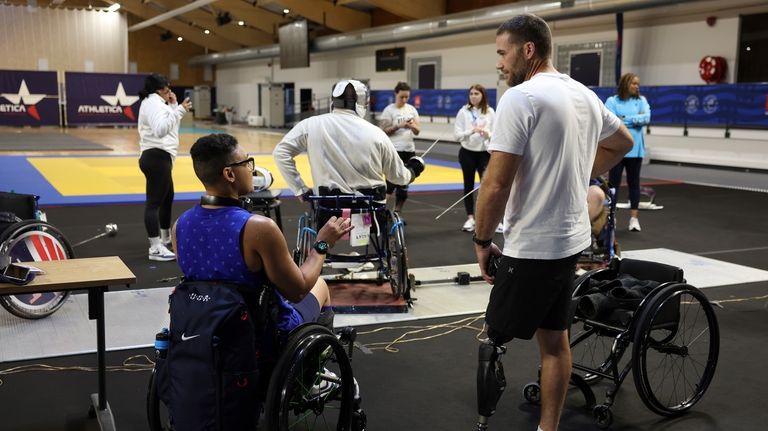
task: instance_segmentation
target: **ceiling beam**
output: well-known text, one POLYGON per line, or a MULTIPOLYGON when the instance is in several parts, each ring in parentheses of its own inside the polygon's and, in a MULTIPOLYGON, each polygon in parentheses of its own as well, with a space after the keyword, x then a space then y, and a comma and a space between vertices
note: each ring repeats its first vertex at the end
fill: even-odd
POLYGON ((420 0, 416 1, 412 0, 366 0, 370 4, 397 16, 411 20, 416 20, 441 16, 446 14, 446 0, 420 0))
MULTIPOLYGON (((182 22, 177 19, 171 19, 157 24, 158 27, 164 28, 192 43, 196 44, 215 51, 227 51, 241 48, 241 45, 232 42, 217 36, 214 34, 205 35, 202 30, 182 22)), ((163 13, 158 11, 153 7, 142 3, 142 0, 121 0, 121 5, 124 10, 138 17, 146 19, 152 18, 163 13)))
MULTIPOLYGON (((250 47, 270 44, 274 43, 274 38, 271 33, 267 33, 248 26, 246 21, 246 26, 241 26, 237 25, 237 20, 246 18, 241 18, 231 13, 232 20, 233 21, 220 27, 216 21, 216 15, 204 9, 197 9, 183 14, 183 17, 195 24, 210 30, 216 35, 243 46, 250 47)), ((187 3, 183 0, 152 0, 152 2, 165 8, 170 9, 176 8, 187 3)))
MULTIPOLYGON (((290 16, 299 15, 328 28, 341 32, 345 32, 369 28, 371 24, 371 16, 368 12, 363 12, 341 6, 335 6, 330 0, 317 0, 309 2, 304 0, 279 0, 280 4, 290 9, 290 16)), ((418 1, 411 1, 418 4, 418 1)))
POLYGON ((170 19, 183 14, 189 11, 197 9, 216 1, 217 0, 196 0, 195 2, 189 3, 177 8, 160 14, 154 17, 139 23, 128 28, 128 31, 137 31, 146 28, 163 21, 170 19))

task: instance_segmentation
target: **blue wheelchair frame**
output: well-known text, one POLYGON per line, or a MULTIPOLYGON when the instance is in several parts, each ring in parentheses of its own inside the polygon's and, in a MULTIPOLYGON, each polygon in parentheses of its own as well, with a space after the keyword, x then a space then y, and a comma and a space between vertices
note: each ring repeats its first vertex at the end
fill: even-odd
POLYGON ((406 249, 405 244, 404 224, 396 213, 387 209, 385 205, 375 201, 373 196, 332 195, 328 196, 309 196, 305 198, 310 204, 310 212, 300 217, 298 224, 296 248, 294 252, 294 261, 301 266, 311 249, 325 216, 339 215, 345 209, 349 209, 352 214, 370 213, 372 217, 369 244, 365 246, 365 251, 358 255, 345 255, 329 253, 326 256, 326 265, 333 267, 333 263, 363 263, 370 262, 377 265, 376 284, 383 284, 385 280, 390 282, 394 297, 410 298, 410 282, 408 274, 406 249), (331 201, 334 206, 325 206, 331 201), (383 218, 384 226, 381 224, 383 218))

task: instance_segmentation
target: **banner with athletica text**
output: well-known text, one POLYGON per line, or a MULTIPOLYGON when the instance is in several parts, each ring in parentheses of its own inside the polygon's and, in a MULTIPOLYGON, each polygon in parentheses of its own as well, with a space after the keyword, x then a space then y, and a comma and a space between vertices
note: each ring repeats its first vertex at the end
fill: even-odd
POLYGON ((139 99, 138 93, 143 87, 146 75, 140 74, 119 74, 97 73, 65 72, 66 118, 66 125, 130 124, 136 124, 138 119, 139 99))
POLYGON ((0 126, 55 126, 59 125, 59 95, 56 72, 37 71, 0 70, 0 126))

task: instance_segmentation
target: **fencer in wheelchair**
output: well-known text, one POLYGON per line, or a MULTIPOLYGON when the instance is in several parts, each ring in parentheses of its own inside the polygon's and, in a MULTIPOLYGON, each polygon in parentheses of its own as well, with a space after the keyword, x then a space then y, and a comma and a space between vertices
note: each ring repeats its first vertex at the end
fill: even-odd
MULTIPOLYGON (((231 135, 218 134, 201 137, 190 149, 195 173, 207 190, 199 204, 182 214, 173 227, 173 244, 184 279, 171 296, 170 347, 165 358, 159 358, 150 388, 148 412, 152 429, 256 429, 259 400, 265 398, 264 430, 311 429, 319 423, 337 422, 340 429, 364 429, 364 417, 359 409, 359 392, 353 377, 348 355, 342 341, 351 346, 352 340, 341 340, 318 322, 328 325, 332 320, 329 292, 324 280, 319 277, 325 256, 325 250, 314 248, 299 267, 293 262, 285 239, 273 220, 246 211, 239 197, 253 190, 254 161, 231 135), (159 412, 161 405, 167 406, 170 421, 163 421, 159 412), (220 372, 219 381, 206 385, 213 372, 220 372)), ((329 248, 352 229, 349 218, 331 217, 317 232, 317 239, 329 248)))
POLYGON ((299 264, 313 247, 314 233, 329 217, 350 214, 355 229, 350 235, 350 247, 366 246, 363 254, 333 254, 325 261, 338 267, 352 263, 378 263, 379 282, 388 279, 396 296, 407 295, 408 277, 407 273, 403 224, 398 215, 386 209, 386 180, 399 185, 406 185, 414 181, 424 170, 424 160, 415 156, 403 164, 388 136, 379 128, 364 119, 368 105, 368 90, 364 84, 355 80, 342 80, 333 87, 330 113, 311 117, 300 122, 284 136, 273 152, 277 166, 290 188, 299 199, 310 204, 311 212, 300 220, 295 258, 299 264), (307 153, 312 175, 313 189, 309 188, 299 174, 295 159, 300 153, 307 153))

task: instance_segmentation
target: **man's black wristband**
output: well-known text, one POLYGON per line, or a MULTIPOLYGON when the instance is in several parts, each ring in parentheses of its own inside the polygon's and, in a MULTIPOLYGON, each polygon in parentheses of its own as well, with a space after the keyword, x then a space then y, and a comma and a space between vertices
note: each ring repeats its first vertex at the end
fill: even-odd
POLYGON ((472 240, 475 244, 479 245, 484 248, 485 248, 489 247, 492 243, 493 239, 482 240, 477 238, 475 234, 473 234, 472 239, 472 240))

